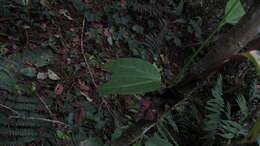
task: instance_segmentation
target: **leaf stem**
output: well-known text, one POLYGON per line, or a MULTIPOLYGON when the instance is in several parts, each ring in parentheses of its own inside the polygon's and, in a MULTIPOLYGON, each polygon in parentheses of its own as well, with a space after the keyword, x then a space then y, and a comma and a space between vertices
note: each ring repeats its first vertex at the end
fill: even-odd
POLYGON ((192 55, 189 59, 185 64, 178 74, 177 75, 174 81, 173 82, 173 86, 177 84, 182 78, 189 65, 190 65, 195 58, 207 44, 211 41, 214 36, 221 28, 226 22, 226 19, 228 16, 232 11, 239 1, 240 0, 237 0, 232 6, 229 11, 228 11, 226 15, 224 15, 222 19, 217 26, 217 27, 209 36, 192 55))

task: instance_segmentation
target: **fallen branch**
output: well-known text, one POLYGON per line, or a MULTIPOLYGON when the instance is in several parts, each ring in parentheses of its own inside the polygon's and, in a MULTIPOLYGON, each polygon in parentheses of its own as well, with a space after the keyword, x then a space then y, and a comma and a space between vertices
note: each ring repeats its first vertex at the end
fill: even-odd
POLYGON ((20 116, 10 116, 9 119, 17 119, 30 120, 34 120, 48 122, 55 124, 62 125, 65 127, 69 127, 70 126, 60 121, 56 120, 54 120, 43 118, 28 117, 20 116))
POLYGON ((93 85, 96 87, 97 87, 97 85, 94 79, 94 76, 89 64, 86 56, 84 50, 84 39, 85 25, 85 16, 83 19, 81 33, 81 41, 80 39, 81 52, 82 54, 86 65, 89 73, 91 77, 93 85))
POLYGON ((19 113, 13 109, 9 107, 2 104, 0 104, 0 106, 11 111, 17 115, 19 115, 19 113))

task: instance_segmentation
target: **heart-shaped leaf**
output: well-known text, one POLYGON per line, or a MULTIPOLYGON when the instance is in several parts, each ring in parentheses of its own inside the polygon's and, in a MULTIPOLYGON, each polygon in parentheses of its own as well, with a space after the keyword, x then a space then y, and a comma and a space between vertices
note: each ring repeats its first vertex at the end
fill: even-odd
POLYGON ((243 15, 245 15, 245 11, 240 1, 241 0, 229 0, 227 4, 226 3, 225 12, 226 18, 225 22, 230 24, 234 24, 233 25, 237 23, 238 23, 238 22, 243 15))
POLYGON ((157 68, 151 64, 146 61, 140 59, 134 58, 120 58, 122 59, 117 59, 107 63, 103 67, 108 71, 112 73, 111 80, 104 84, 99 88, 99 92, 105 94, 136 94, 143 93, 155 90, 159 88, 160 88, 161 81, 161 77, 159 72, 157 68))

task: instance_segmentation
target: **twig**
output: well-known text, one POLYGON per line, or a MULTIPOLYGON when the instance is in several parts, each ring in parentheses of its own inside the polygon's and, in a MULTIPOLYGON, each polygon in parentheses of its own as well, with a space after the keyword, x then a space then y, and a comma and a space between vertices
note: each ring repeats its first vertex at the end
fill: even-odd
POLYGON ((0 106, 11 111, 17 115, 20 115, 18 112, 11 108, 2 104, 0 104, 0 106))
POLYGON ((48 112, 49 112, 50 116, 52 116, 53 118, 54 115, 51 111, 48 106, 42 98, 38 95, 37 96, 40 100, 48 112))
POLYGON ((9 119, 16 119, 31 120, 35 120, 48 122, 56 124, 63 125, 66 127, 68 127, 70 126, 60 121, 56 120, 47 119, 43 118, 28 117, 16 116, 10 116, 9 119))
POLYGON ((80 41, 81 48, 81 52, 84 58, 84 60, 87 66, 88 71, 92 79, 92 82, 96 88, 97 86, 97 84, 95 82, 94 77, 89 64, 88 65, 88 61, 84 53, 84 36, 85 22, 85 18, 83 18, 82 26, 81 33, 81 41, 80 39, 81 43, 80 41))
MULTIPOLYGON (((197 46, 202 44, 202 42, 195 42, 197 43, 186 44, 188 45, 179 46, 182 48, 188 48, 197 46)), ((216 37, 214 38, 210 41, 208 42, 211 43, 216 41, 220 38, 216 37)))

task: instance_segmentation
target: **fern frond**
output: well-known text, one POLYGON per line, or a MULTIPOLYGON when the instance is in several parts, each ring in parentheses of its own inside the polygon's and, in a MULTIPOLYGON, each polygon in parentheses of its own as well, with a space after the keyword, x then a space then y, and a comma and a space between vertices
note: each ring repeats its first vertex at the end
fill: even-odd
POLYGON ((44 112, 47 110, 40 104, 36 104, 24 103, 21 103, 17 104, 12 107, 13 109, 21 111, 21 110, 32 111, 44 112))
POLYGON ((145 39, 143 43, 144 48, 146 48, 146 50, 150 53, 152 57, 157 58, 160 53, 162 48, 163 48, 164 42, 164 37, 167 32, 168 28, 167 22, 164 20, 160 20, 161 31, 158 34, 154 33, 150 34, 145 36, 145 39))
MULTIPOLYGON (((31 142, 34 140, 38 140, 42 138, 46 138, 47 137, 43 135, 48 135, 52 126, 52 124, 47 122, 41 121, 30 120, 22 119, 11 119, 7 117, 14 113, 6 112, 4 112, 0 113, 0 145, 5 145, 9 146, 14 145, 22 145, 26 143, 31 142), (39 135, 39 129, 46 129, 46 132, 44 132, 39 135), (4 141, 1 140, 4 139, 4 141)), ((48 118, 49 114, 47 113, 45 108, 42 104, 37 98, 21 96, 13 96, 7 95, 5 96, 0 98, 0 102, 5 105, 11 108, 17 112, 21 115, 26 117, 43 118, 48 118)), ((51 103, 47 101, 46 103, 51 103)))
POLYGON ((239 95, 241 96, 238 96, 236 101, 239 106, 240 110, 239 112, 241 113, 240 120, 240 122, 244 121, 249 114, 249 111, 246 99, 245 98, 243 95, 239 95))
POLYGON ((234 121, 228 120, 221 120, 221 124, 220 124, 221 126, 219 128, 220 133, 217 134, 221 136, 224 138, 228 139, 232 139, 239 135, 239 133, 242 129, 243 127, 238 123, 234 121))
POLYGON ((205 126, 204 130, 208 133, 206 138, 209 139, 210 139, 211 142, 214 141, 217 134, 217 131, 220 125, 221 119, 221 115, 224 110, 224 101, 222 97, 222 76, 220 75, 217 80, 217 82, 213 89, 212 90, 212 94, 214 98, 213 98, 208 101, 207 102, 206 109, 208 112, 208 114, 206 116, 205 126))
POLYGON ((175 121, 174 122, 171 114, 169 114, 166 118, 167 123, 171 126, 171 129, 172 127, 174 131, 179 132, 178 126, 177 125, 175 121))
POLYGON ((250 87, 249 96, 249 101, 251 104, 253 100, 256 99, 260 99, 260 89, 258 88, 257 87, 257 80, 254 80, 250 87))
POLYGON ((38 136, 38 133, 34 130, 26 128, 13 129, 13 128, 0 127, 0 135, 4 136, 8 136, 12 137, 17 136, 22 136, 24 137, 27 136, 25 137, 30 136, 34 136, 34 137, 38 136))
POLYGON ((28 143, 29 143, 35 139, 34 137, 21 137, 17 138, 12 140, 13 139, 1 139, 0 144, 2 146, 15 146, 22 145, 28 143))
POLYGON ((15 102, 26 103, 31 103, 38 104, 39 102, 40 101, 36 98, 29 97, 23 96, 7 96, 3 98, 2 97, 2 101, 3 99, 8 100, 15 102))
POLYGON ((160 53, 162 43, 161 38, 160 40, 157 34, 150 34, 152 35, 147 35, 145 38, 144 42, 143 43, 144 47, 148 49, 146 50, 150 52, 148 53, 152 54, 150 55, 153 56, 157 57, 160 53))
POLYGON ((157 5, 153 5, 151 4, 147 5, 139 4, 138 3, 134 5, 133 10, 143 14, 147 14, 151 16, 162 16, 162 12, 158 9, 159 8, 155 6, 157 5))
POLYGON ((157 128, 159 132, 162 136, 164 139, 168 139, 168 141, 172 141, 176 146, 179 146, 177 142, 174 137, 173 137, 171 133, 168 129, 169 128, 166 128, 167 125, 162 123, 158 123, 157 126, 157 128))
POLYGON ((163 14, 173 14, 173 12, 170 7, 166 6, 163 6, 159 4, 155 2, 152 2, 148 4, 141 4, 137 2, 136 3, 132 5, 133 10, 145 15, 147 15, 155 17, 161 17, 165 15, 163 14))
POLYGON ((231 106, 229 102, 227 102, 226 105, 226 110, 225 114, 228 120, 229 119, 230 121, 231 117, 231 106))
POLYGON ((166 134, 164 130, 163 132, 163 127, 162 129, 163 125, 162 127, 160 123, 156 125, 156 127, 159 133, 162 137, 162 138, 167 139, 168 139, 167 134, 166 134))

